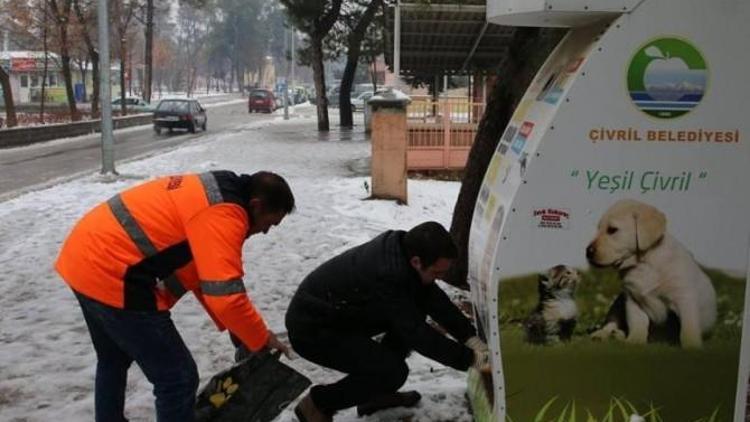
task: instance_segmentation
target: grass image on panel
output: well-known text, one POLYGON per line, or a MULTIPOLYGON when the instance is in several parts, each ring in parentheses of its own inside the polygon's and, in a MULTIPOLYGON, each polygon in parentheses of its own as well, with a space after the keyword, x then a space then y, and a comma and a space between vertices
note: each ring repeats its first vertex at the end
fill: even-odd
MULTIPOLYGON (((650 422, 665 422, 658 409, 653 406, 639 408, 626 399, 613 397, 609 401, 609 405, 601 415, 594 415, 590 410, 575 406, 577 402, 564 403, 558 402, 558 397, 556 396, 546 402, 533 418, 532 422, 650 422)), ((689 420, 689 422, 718 422, 719 409, 717 408, 708 416, 689 420)), ((512 417, 506 416, 506 422, 515 422, 512 417)))
POLYGON ((717 294, 718 319, 714 328, 701 349, 691 350, 661 342, 645 344, 631 344, 616 340, 601 342, 591 340, 588 335, 604 318, 612 302, 623 287, 615 271, 598 270, 582 273, 583 279, 577 290, 576 303, 579 309, 578 323, 571 341, 554 345, 540 346, 526 343, 522 322, 537 305, 537 274, 505 280, 500 284, 500 325, 508 416, 514 421, 535 421, 541 409, 548 405, 547 414, 539 421, 570 421, 573 402, 577 408, 574 420, 586 420, 590 412, 593 421, 622 420, 605 417, 612 408, 612 397, 626 398, 628 403, 645 414, 654 409, 655 420, 686 422, 705 421, 730 421, 733 415, 739 357, 745 281, 717 271, 707 270, 717 294))

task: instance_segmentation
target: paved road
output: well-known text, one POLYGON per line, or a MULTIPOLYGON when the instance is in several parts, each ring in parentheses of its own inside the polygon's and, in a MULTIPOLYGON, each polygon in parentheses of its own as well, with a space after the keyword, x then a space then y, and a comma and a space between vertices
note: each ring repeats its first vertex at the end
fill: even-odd
MULTIPOLYGON (((89 171, 95 171, 101 168, 101 151, 99 134, 82 137, 55 141, 12 149, 0 149, 0 201, 7 199, 18 193, 34 189, 77 174, 89 171)), ((238 126, 279 117, 283 110, 278 110, 273 114, 248 114, 246 105, 242 102, 231 104, 212 103, 217 99, 202 101, 208 112, 208 129, 206 133, 199 132, 195 134, 176 131, 172 134, 156 135, 150 126, 131 128, 115 132, 116 161, 120 161, 153 154, 163 149, 169 149, 198 137, 232 130, 238 126)))

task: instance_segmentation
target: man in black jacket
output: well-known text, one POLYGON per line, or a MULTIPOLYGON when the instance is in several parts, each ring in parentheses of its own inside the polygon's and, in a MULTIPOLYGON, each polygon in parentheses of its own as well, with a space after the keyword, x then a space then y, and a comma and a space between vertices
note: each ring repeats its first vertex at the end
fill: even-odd
POLYGON ((406 380, 409 370, 404 358, 413 350, 427 357, 459 370, 467 370, 471 365, 482 371, 489 371, 487 346, 477 337, 470 322, 433 281, 445 275, 458 253, 448 232, 437 222, 425 222, 408 231, 388 231, 368 242, 344 252, 321 265, 304 279, 294 296, 286 314, 286 323, 291 343, 295 351, 308 360, 348 375, 334 384, 313 386, 294 411, 302 422, 329 422, 336 411, 357 405, 360 416, 386 407, 414 405, 421 398, 417 392, 397 393, 406 380), (456 341, 445 336, 426 323, 427 316, 444 328, 456 341), (380 342, 372 338, 384 333, 380 342))

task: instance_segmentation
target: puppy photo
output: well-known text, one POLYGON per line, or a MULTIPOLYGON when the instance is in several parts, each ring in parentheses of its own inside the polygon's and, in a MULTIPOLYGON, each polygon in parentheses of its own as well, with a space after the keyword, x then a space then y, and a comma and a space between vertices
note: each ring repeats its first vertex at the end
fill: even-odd
POLYGON ((577 322, 578 310, 574 297, 575 290, 581 279, 579 272, 575 269, 564 265, 558 265, 549 269, 546 274, 540 274, 538 284, 539 302, 535 309, 526 319, 523 324, 527 342, 535 344, 552 344, 562 341, 569 341, 577 322))
POLYGON ((679 344, 685 348, 702 347, 704 337, 714 326, 717 316, 716 294, 712 282, 696 262, 692 254, 677 240, 667 232, 667 218, 659 209, 642 202, 627 199, 616 202, 600 218, 595 236, 586 249, 586 258, 592 266, 618 269, 623 290, 611 306, 604 325, 590 336, 595 339, 622 338, 631 343, 648 343, 650 329, 656 326, 674 326, 679 344))

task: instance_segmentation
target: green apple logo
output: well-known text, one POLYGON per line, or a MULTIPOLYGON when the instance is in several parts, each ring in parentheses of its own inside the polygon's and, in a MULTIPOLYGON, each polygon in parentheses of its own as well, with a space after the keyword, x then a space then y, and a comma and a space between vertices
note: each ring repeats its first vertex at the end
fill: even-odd
POLYGON ((631 60, 627 74, 627 86, 632 101, 640 110, 654 117, 667 119, 681 116, 689 112, 699 104, 705 94, 708 76, 707 66, 701 53, 687 41, 677 38, 659 38, 648 42, 638 50, 631 60))

